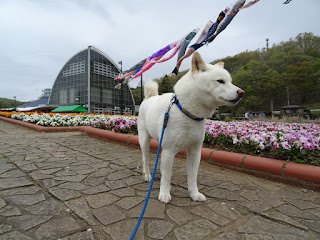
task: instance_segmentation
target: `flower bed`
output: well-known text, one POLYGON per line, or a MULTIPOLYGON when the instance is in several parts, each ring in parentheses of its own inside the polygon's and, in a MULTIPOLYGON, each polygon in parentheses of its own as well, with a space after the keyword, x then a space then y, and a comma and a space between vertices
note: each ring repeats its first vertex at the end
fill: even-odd
POLYGON ((0 116, 2 116, 38 125, 45 126, 58 127, 65 126, 69 127, 74 126, 90 126, 102 129, 109 130, 117 132, 126 133, 137 134, 137 120, 136 116, 122 116, 101 114, 69 113, 52 113, 18 112, 0 112, 0 116))
MULTIPOLYGON (((206 147, 219 149, 236 152, 273 158, 283 160, 289 160, 294 162, 303 163, 320 166, 320 124, 308 124, 264 122, 242 121, 225 122, 219 121, 207 121, 206 132, 204 143, 206 147)), ((89 126, 124 133, 137 134, 137 116, 123 116, 95 114, 70 114, 36 113, 0 112, 0 116, 8 117, 43 126, 89 126)))
POLYGON ((222 121, 208 121, 206 128, 206 134, 204 143, 208 146, 217 146, 221 145, 229 147, 238 152, 246 153, 256 155, 277 158, 275 159, 289 160, 300 163, 306 163, 320 166, 320 124, 304 124, 276 122, 246 121, 220 122, 222 121))

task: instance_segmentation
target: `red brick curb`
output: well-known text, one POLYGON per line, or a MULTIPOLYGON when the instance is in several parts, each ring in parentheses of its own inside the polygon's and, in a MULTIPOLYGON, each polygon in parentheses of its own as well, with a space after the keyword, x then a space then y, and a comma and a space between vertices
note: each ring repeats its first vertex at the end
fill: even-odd
MULTIPOLYGON (((252 174, 258 176, 291 184, 298 185, 315 190, 320 190, 320 167, 295 163, 272 159, 259 157, 236 153, 215 150, 206 148, 202 148, 201 153, 201 159, 206 160, 216 165, 252 174)), ((81 131, 93 136, 124 143, 136 147, 139 143, 138 136, 120 133, 116 133, 111 131, 86 126, 70 127, 46 127, 24 122, 19 120, 12 119, 0 116, 0 120, 2 120, 34 129, 38 131, 44 131, 48 132, 57 131, 81 131)), ((152 139, 150 144, 150 148, 155 150, 158 149, 158 142, 152 139)), ((186 151, 182 151, 178 153, 185 158, 186 155, 186 151)))

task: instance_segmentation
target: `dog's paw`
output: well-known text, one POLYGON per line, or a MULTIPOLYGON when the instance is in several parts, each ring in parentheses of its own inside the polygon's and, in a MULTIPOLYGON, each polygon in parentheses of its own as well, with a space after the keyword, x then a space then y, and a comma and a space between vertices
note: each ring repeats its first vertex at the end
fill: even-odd
POLYGON ((202 202, 206 201, 206 197, 201 193, 199 192, 195 192, 197 193, 191 193, 190 196, 193 201, 202 202))
POLYGON ((143 177, 146 182, 150 182, 152 178, 151 174, 144 174, 143 177))
POLYGON ((159 195, 158 200, 159 200, 164 203, 169 203, 171 199, 171 197, 170 193, 159 193, 159 195))

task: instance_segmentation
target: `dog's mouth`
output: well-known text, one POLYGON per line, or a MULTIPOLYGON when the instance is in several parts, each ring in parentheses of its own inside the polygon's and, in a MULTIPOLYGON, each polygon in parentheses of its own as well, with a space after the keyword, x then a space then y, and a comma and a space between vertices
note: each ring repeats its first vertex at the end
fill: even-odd
POLYGON ((228 100, 221 97, 220 98, 220 99, 226 102, 230 103, 234 105, 238 103, 241 99, 241 98, 242 97, 231 100, 228 100))

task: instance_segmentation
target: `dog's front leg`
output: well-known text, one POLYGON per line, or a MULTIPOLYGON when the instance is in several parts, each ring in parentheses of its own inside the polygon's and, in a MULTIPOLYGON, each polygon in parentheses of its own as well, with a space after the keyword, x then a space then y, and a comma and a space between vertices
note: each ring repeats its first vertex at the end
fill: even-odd
POLYGON ((171 181, 172 169, 175 153, 172 151, 167 149, 163 149, 161 155, 161 164, 160 168, 161 172, 161 180, 159 196, 158 198, 161 202, 165 203, 169 203, 171 199, 170 191, 171 187, 171 181))
POLYGON ((190 147, 188 150, 187 161, 188 182, 188 189, 190 196, 191 197, 193 201, 206 201, 206 197, 198 191, 197 182, 198 170, 200 162, 201 154, 201 144, 199 145, 190 147))

